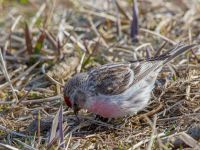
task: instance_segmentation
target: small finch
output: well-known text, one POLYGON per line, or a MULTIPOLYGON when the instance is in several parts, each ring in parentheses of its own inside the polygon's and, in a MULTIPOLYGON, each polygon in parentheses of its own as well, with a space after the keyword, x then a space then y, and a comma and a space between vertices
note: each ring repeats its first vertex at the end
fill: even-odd
POLYGON ((151 97, 151 91, 153 90, 156 79, 163 66, 173 59, 177 56, 196 45, 177 45, 176 47, 166 52, 158 57, 155 57, 151 59, 136 62, 132 63, 113 63, 100 66, 101 67, 94 68, 87 72, 77 74, 66 83, 64 90, 64 97, 66 104, 74 110, 75 114, 82 108, 106 118, 116 118, 134 114, 146 107, 151 97))

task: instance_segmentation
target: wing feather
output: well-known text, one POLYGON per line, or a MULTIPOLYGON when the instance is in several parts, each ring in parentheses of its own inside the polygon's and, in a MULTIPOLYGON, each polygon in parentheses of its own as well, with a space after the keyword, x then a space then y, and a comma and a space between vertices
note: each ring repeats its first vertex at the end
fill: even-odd
POLYGON ((150 73, 154 73, 157 70, 163 66, 163 62, 162 60, 160 61, 150 61, 152 62, 148 61, 140 62, 140 64, 136 67, 134 68, 134 72, 135 76, 133 80, 133 81, 130 86, 131 86, 136 83, 146 78, 152 74, 150 73))
POLYGON ((108 65, 104 65, 98 68, 93 69, 89 72, 89 76, 88 81, 90 81, 90 86, 92 86, 94 90, 95 91, 100 94, 109 95, 116 95, 121 93, 126 90, 131 83, 132 83, 133 77, 133 72, 130 67, 130 64, 106 64, 108 65))
POLYGON ((151 72, 154 72, 156 68, 157 68, 161 61, 156 61, 152 62, 144 62, 129 64, 109 64, 101 66, 102 67, 95 68, 89 71, 88 75, 88 79, 90 86, 88 87, 92 87, 93 91, 96 94, 111 95, 115 95, 123 93, 126 89, 133 85, 133 84, 138 82, 149 76, 151 72))

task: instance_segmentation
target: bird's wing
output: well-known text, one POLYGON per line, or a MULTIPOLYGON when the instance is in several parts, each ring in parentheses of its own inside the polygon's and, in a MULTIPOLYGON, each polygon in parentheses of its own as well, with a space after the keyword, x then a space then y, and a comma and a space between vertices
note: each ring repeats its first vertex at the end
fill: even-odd
POLYGON ((96 68, 93 69, 88 72, 88 79, 90 86, 88 87, 92 87, 93 91, 97 94, 110 95, 116 95, 121 93, 125 91, 132 82, 134 77, 134 73, 132 69, 131 71, 131 65, 129 64, 122 64, 112 63, 114 64, 109 64, 96 68))
POLYGON ((132 67, 132 68, 134 71, 135 76, 134 77, 133 82, 128 86, 132 86, 132 85, 137 83, 141 81, 142 80, 144 80, 149 77, 152 73, 154 74, 158 74, 161 69, 159 68, 162 68, 163 64, 163 60, 159 60, 157 61, 145 61, 141 62, 137 65, 133 64, 132 67))
POLYGON ((92 93, 94 94, 113 95, 117 95, 123 93, 124 91, 135 83, 145 78, 146 77, 157 68, 162 61, 152 61, 150 62, 142 62, 130 64, 109 64, 93 69, 88 72, 88 79, 91 89, 89 89, 96 93, 92 93))

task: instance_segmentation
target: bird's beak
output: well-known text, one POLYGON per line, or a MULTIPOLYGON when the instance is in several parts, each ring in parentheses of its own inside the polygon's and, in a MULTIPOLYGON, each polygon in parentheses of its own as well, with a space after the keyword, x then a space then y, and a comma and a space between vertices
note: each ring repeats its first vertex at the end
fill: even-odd
POLYGON ((78 106, 79 105, 75 105, 73 106, 74 114, 77 116, 80 109, 78 106))
POLYGON ((73 107, 74 113, 79 123, 80 121, 80 120, 78 116, 78 113, 80 109, 78 106, 79 105, 74 105, 73 107))

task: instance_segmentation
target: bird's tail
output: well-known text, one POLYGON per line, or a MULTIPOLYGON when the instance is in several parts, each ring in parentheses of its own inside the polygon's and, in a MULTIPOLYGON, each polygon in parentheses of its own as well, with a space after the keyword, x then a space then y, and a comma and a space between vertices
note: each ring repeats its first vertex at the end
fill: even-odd
POLYGON ((149 62, 147 61, 157 61, 157 63, 149 63, 149 65, 146 65, 144 67, 141 72, 141 65, 140 68, 140 72, 136 78, 134 80, 130 86, 132 86, 132 85, 137 83, 148 76, 149 76, 150 73, 154 72, 158 69, 160 69, 161 71, 162 66, 166 64, 173 59, 182 53, 185 52, 190 49, 196 46, 196 44, 187 45, 179 44, 175 47, 176 48, 171 49, 164 53, 159 56, 156 56, 152 58, 145 60, 143 60, 147 62, 146 64, 149 62))
POLYGON ((162 60, 162 57, 166 57, 164 60, 163 64, 167 64, 169 62, 173 59, 177 57, 179 55, 196 46, 196 44, 187 45, 181 44, 176 44, 178 45, 174 48, 169 50, 163 54, 159 56, 162 60))
POLYGON ((165 52, 158 56, 157 55, 153 57, 146 59, 141 59, 133 61, 129 61, 132 63, 146 61, 164 61, 163 64, 167 64, 170 61, 175 58, 179 55, 196 46, 196 44, 187 45, 179 43, 180 44, 175 45, 177 46, 171 49, 166 52, 165 52))

